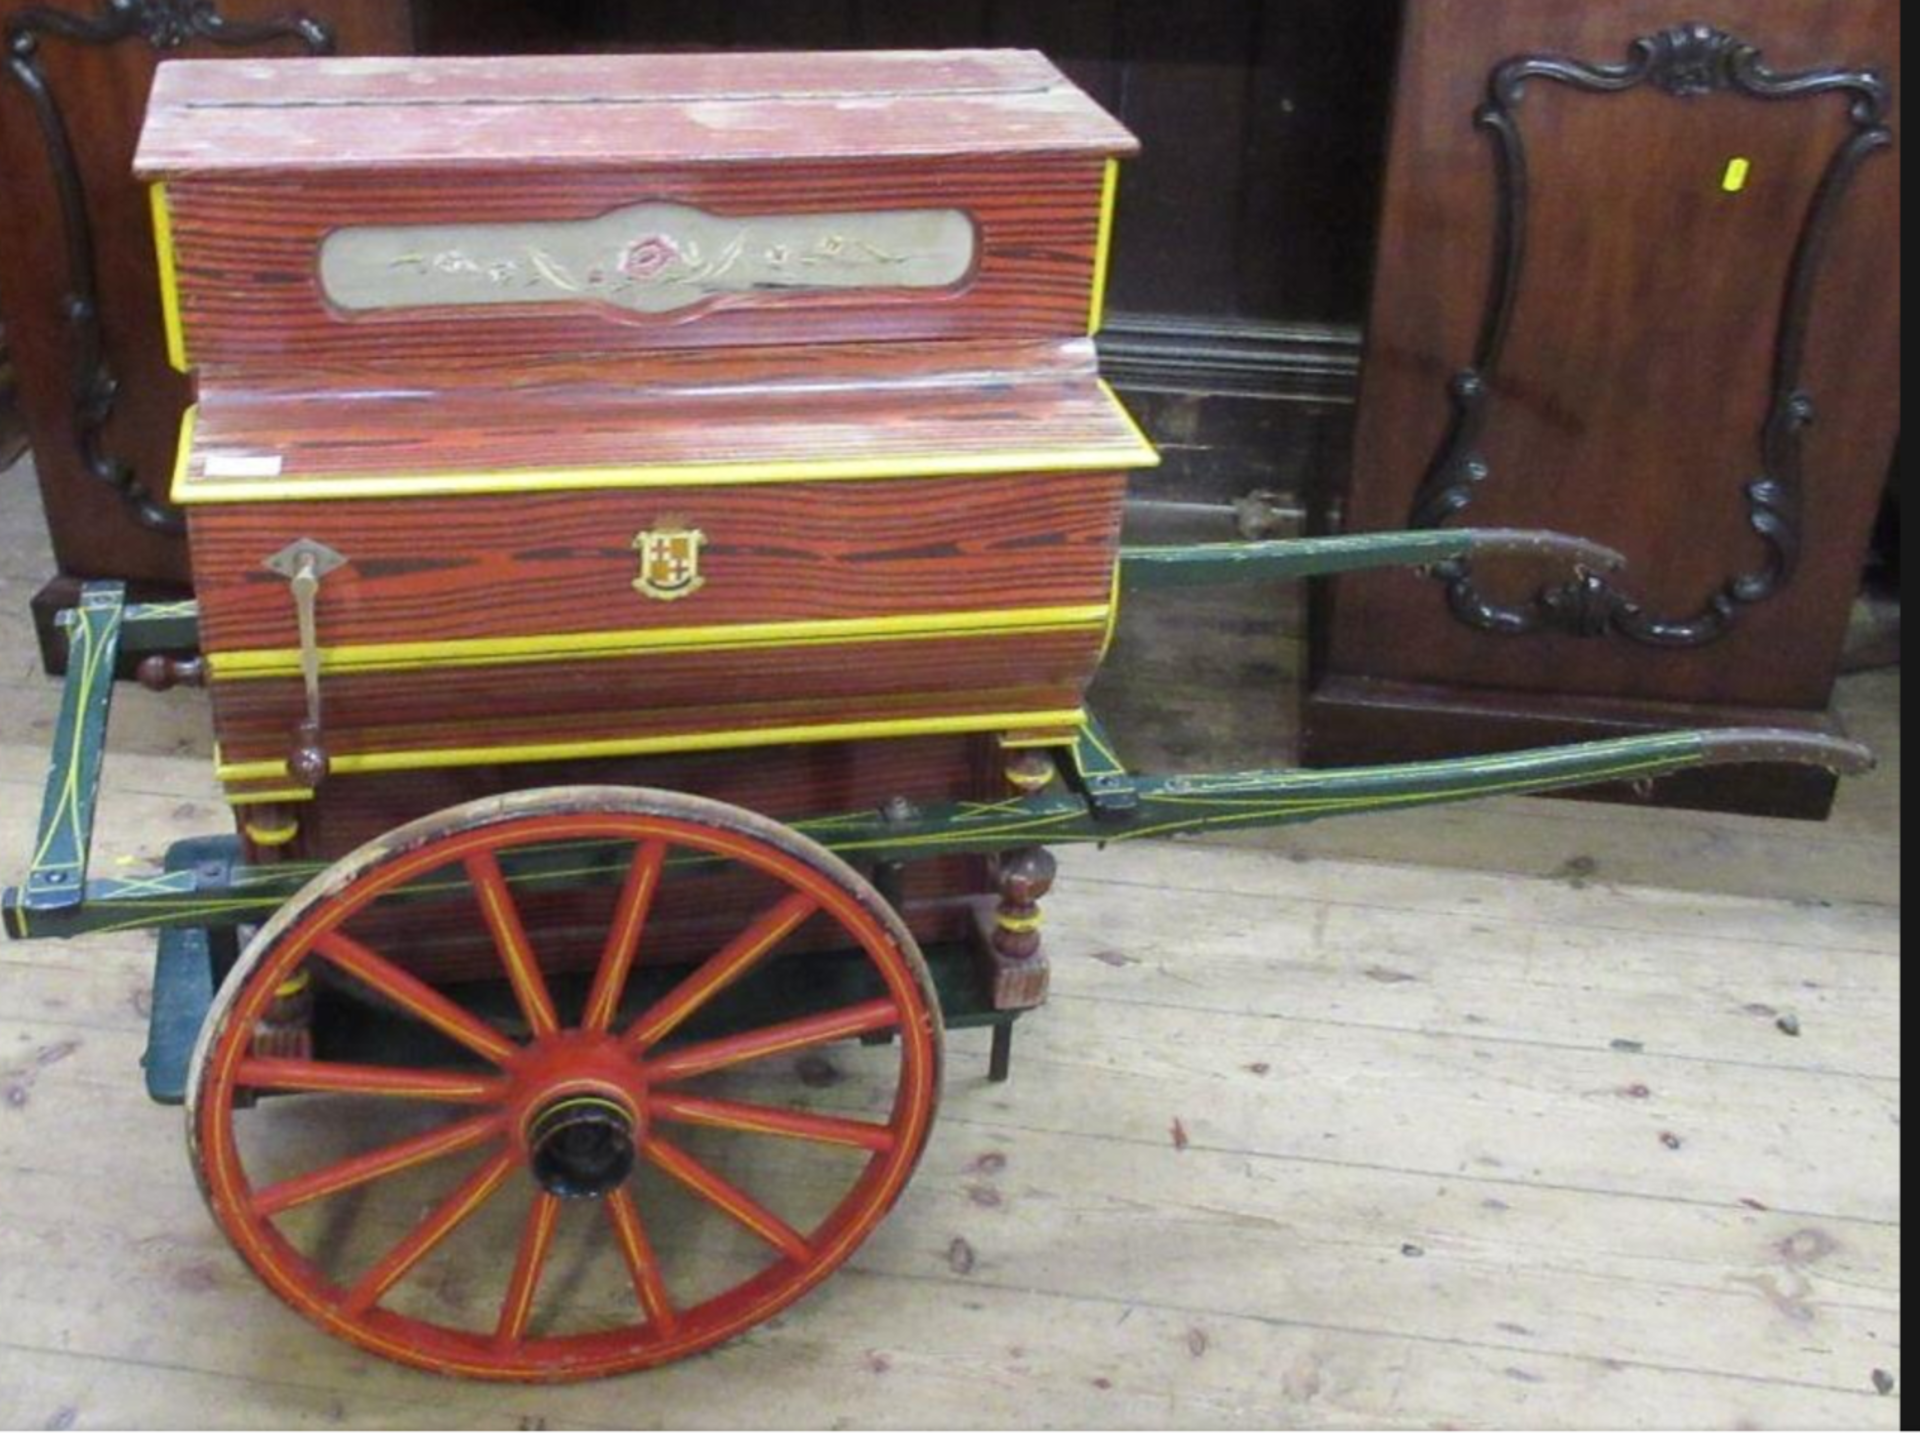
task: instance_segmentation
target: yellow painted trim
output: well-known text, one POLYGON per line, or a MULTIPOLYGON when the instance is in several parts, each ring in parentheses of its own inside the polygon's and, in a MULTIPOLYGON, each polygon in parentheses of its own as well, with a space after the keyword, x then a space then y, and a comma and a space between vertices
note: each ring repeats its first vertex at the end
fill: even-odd
MULTIPOLYGON (((418 769, 602 758, 865 739, 885 739, 944 734, 962 734, 1080 724, 1086 719, 1083 709, 858 721, 527 745, 479 746, 450 749, 339 754, 332 757, 333 775, 385 773, 418 769)), ((216 774, 223 783, 285 779, 287 772, 284 760, 216 763, 216 774)))
POLYGON ((190 368, 184 334, 171 217, 164 182, 155 182, 148 187, 168 359, 174 370, 184 373, 190 368))
POLYGON ((1108 159, 1105 168, 1093 274, 1088 330, 1090 336, 1098 334, 1104 325, 1106 295, 1111 259, 1112 241, 1116 214, 1120 163, 1117 159, 1108 159))
POLYGON ((1022 791, 1037 791, 1052 783, 1058 776, 1058 768, 1049 761, 1043 761, 1042 767, 1030 773, 1024 773, 1010 766, 1003 771, 1003 778, 1016 789, 1022 791))
POLYGON ((170 483, 170 498, 177 503, 181 490, 189 483, 188 479, 195 432, 198 420, 198 402, 188 405, 182 414, 176 448, 175 460, 170 483))
POLYGON ((1128 408, 1120 399, 1109 382, 1102 378, 1097 381, 1098 387, 1127 425, 1140 448, 1152 458, 1130 468, 1150 468, 1160 466, 1162 458, 1157 448, 1128 408))
POLYGON ((304 477, 210 482, 190 475, 184 457, 174 480, 173 500, 180 504, 379 499, 457 495, 915 479, 1031 473, 1102 472, 1151 467, 1161 463, 1151 445, 1120 447, 760 462, 693 462, 627 467, 584 467, 384 476, 304 477))
MULTIPOLYGON (((871 642, 1050 633, 1100 627, 1108 622, 1108 606, 1097 605, 988 611, 940 612, 815 621, 773 622, 421 642, 392 642, 321 647, 321 672, 330 674, 522 664, 562 659, 610 659, 652 654, 853 644, 871 642)), ((301 674, 299 650, 285 648, 212 652, 206 656, 213 678, 224 681, 288 678, 301 674)))
POLYGON ((1077 730, 1069 732, 1037 733, 1020 735, 1004 735, 998 738, 999 749, 1010 751, 1037 749, 1051 749, 1073 745, 1079 736, 1077 730))
POLYGON ((288 844, 299 835, 300 824, 297 818, 279 826, 268 826, 249 821, 243 827, 247 838, 256 844, 267 847, 276 847, 288 844))

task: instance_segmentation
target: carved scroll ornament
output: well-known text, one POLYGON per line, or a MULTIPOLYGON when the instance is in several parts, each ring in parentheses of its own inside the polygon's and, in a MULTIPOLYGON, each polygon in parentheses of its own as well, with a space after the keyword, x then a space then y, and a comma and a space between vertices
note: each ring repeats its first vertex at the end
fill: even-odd
POLYGON ((1851 131, 1832 155, 1801 226, 1781 310, 1768 408, 1760 433, 1758 473, 1743 486, 1747 521, 1766 547, 1758 567, 1727 579, 1697 614, 1677 618, 1656 616, 1601 575, 1551 585, 1521 604, 1501 604, 1481 593, 1466 560, 1436 568, 1456 617, 1477 628, 1511 636, 1552 628, 1590 638, 1616 633, 1645 645, 1676 648, 1703 645, 1723 636, 1743 609, 1780 592, 1794 574, 1802 537, 1802 436, 1818 412, 1800 381, 1812 293, 1829 232, 1855 173, 1866 158, 1890 145, 1887 86, 1871 71, 1827 69, 1782 73, 1767 67, 1758 48, 1707 24, 1685 24, 1634 40, 1623 63, 1595 64, 1560 56, 1528 55, 1508 60, 1494 69, 1488 99, 1474 119, 1491 139, 1498 183, 1494 271, 1473 364, 1450 382, 1454 420, 1414 499, 1411 521, 1417 527, 1439 527, 1468 510, 1492 471, 1481 447, 1527 257, 1529 167, 1520 118, 1529 84, 1543 80, 1602 95, 1651 86, 1681 101, 1725 91, 1772 103, 1842 92, 1850 97, 1851 131))

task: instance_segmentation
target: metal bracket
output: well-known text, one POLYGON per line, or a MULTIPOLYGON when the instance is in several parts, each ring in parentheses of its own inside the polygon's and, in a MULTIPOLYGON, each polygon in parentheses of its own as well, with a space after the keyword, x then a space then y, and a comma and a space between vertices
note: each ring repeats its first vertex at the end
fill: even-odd
POLYGON ((1069 753, 1069 778, 1085 797, 1096 819, 1102 821, 1122 820, 1137 811, 1140 804, 1139 788, 1135 777, 1129 773, 1104 729, 1090 712, 1081 724, 1069 753))

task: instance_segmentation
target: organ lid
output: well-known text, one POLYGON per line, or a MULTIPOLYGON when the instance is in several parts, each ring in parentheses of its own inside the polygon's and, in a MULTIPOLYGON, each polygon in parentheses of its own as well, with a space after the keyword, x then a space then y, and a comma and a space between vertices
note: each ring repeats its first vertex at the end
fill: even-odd
POLYGON ((1156 465, 1157 452, 1093 369, 1091 344, 1081 341, 1022 356, 1023 366, 899 376, 845 384, 803 371, 744 384, 693 382, 667 386, 569 374, 546 383, 356 392, 348 404, 331 393, 207 390, 184 427, 172 498, 179 503, 261 502, 566 490, 637 489, 1122 470, 1156 465))
POLYGON ((623 166, 1034 154, 1131 155, 1136 139, 1037 52, 1012 50, 745 54, 170 60, 158 68, 134 168, 143 177, 242 171, 623 166))

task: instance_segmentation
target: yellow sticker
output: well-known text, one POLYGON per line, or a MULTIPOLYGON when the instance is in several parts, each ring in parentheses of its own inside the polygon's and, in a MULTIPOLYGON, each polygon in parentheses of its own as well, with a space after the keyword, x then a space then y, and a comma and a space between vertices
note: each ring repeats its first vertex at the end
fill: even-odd
POLYGON ((1729 194, 1738 194, 1745 188, 1751 172, 1751 161, 1746 157, 1734 157, 1728 162, 1722 181, 1722 189, 1729 194))

